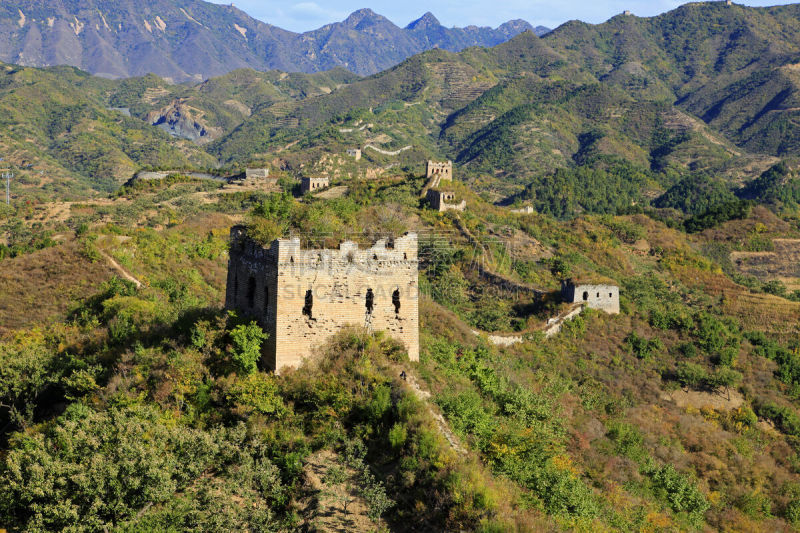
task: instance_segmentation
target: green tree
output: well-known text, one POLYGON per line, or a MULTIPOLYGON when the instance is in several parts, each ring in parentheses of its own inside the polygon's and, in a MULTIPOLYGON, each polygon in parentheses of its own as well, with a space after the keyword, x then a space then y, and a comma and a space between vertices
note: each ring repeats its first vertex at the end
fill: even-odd
POLYGON ((261 356, 261 349, 263 341, 269 337, 255 321, 248 324, 236 326, 230 333, 231 340, 233 344, 231 351, 230 351, 232 359, 239 370, 245 374, 251 374, 257 370, 257 364, 261 356))

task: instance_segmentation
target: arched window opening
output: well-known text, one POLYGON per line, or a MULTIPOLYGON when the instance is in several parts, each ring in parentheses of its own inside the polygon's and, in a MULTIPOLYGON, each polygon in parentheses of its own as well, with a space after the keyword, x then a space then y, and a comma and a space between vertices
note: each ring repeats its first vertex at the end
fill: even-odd
POLYGON ((306 291, 305 300, 305 304, 302 311, 304 315, 308 317, 309 319, 313 318, 313 293, 311 289, 306 291))
POLYGON ((613 298, 613 293, 609 293, 609 298, 613 298))
POLYGON ((255 303, 256 281, 254 277, 251 275, 248 281, 247 295, 247 299, 248 307, 252 309, 254 307, 255 303))
POLYGON ((600 298, 600 293, 598 292, 596 296, 598 298, 600 298))
POLYGON ((583 300, 586 301, 588 300, 588 292, 584 292, 583 295, 583 300))
POLYGON ((367 291, 366 296, 366 304, 367 313, 370 314, 373 312, 374 306, 374 295, 373 291, 370 287, 367 291))
POLYGON ((392 302, 394 306, 396 315, 397 314, 399 314, 401 306, 400 297, 400 293, 399 289, 397 289, 393 292, 392 297, 392 302))

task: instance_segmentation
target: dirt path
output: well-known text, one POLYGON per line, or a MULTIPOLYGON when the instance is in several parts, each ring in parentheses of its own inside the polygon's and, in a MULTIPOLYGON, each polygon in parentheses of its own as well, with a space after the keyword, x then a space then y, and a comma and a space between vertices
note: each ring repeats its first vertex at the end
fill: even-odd
POLYGON ((429 401, 431 393, 421 388, 416 378, 412 374, 407 374, 407 383, 418 398, 424 402, 429 412, 435 420, 440 431, 455 451, 461 455, 466 455, 467 451, 461 444, 457 436, 453 433, 443 415, 432 408, 429 401))
POLYGON ((140 281, 128 272, 120 265, 108 254, 104 250, 99 250, 99 252, 106 260, 111 267, 115 270, 125 279, 135 284, 138 290, 141 288, 142 284, 140 281))

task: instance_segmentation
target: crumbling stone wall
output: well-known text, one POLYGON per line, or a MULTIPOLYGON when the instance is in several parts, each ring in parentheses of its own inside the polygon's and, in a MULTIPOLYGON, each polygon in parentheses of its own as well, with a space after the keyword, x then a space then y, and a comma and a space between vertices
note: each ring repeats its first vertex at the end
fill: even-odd
POLYGON ((614 285, 604 284, 583 284, 575 282, 572 280, 562 281, 561 291, 563 300, 569 303, 582 303, 588 307, 594 309, 598 309, 610 314, 619 314, 620 310, 619 297, 619 287, 614 285))
POLYGON ((310 192, 314 192, 328 187, 330 182, 328 177, 303 177, 301 180, 301 192, 304 194, 310 192))
POLYGON ((248 179, 265 179, 269 178, 269 168, 246 168, 245 173, 245 177, 248 179))
POLYGON ((466 207, 466 201, 461 201, 460 203, 456 203, 456 196, 454 192, 448 191, 442 191, 434 189, 430 189, 427 193, 427 199, 431 208, 440 212, 451 210, 464 211, 466 207))
POLYGON ((453 177, 452 168, 452 161, 442 162, 435 162, 428 159, 426 167, 426 178, 429 179, 435 176, 439 176, 441 180, 452 181, 453 177))
POLYGON ((349 241, 341 244, 338 250, 301 248, 299 239, 282 239, 274 241, 269 248, 264 248, 248 238, 243 227, 234 227, 231 233, 231 246, 225 308, 236 310, 257 320, 270 336, 264 348, 263 367, 279 371, 282 367, 295 367, 338 331, 347 325, 363 326, 373 330, 383 330, 406 346, 411 360, 419 360, 418 277, 418 252, 417 235, 411 234, 398 238, 392 243, 381 240, 368 249, 360 249, 357 244, 349 241))

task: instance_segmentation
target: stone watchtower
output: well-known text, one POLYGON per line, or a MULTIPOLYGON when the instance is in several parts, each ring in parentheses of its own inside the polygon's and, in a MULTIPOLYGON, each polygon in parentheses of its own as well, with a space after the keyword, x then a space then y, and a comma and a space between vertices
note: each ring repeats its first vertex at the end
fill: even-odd
POLYGON ((426 179, 429 179, 435 176, 439 176, 440 180, 451 181, 453 176, 452 169, 452 161, 442 162, 435 162, 428 159, 426 167, 426 179))
POLYGON ((341 243, 339 249, 302 249, 299 239, 278 239, 268 249, 249 239, 244 227, 236 226, 231 231, 231 244, 226 296, 226 309, 236 310, 255 319, 269 335, 263 351, 263 367, 278 371, 284 367, 296 367, 332 336, 348 325, 363 326, 370 330, 384 330, 392 337, 404 344, 412 361, 419 360, 418 273, 418 247, 416 234, 408 234, 389 243, 381 239, 368 249, 360 249, 356 243, 348 241, 341 243))
POLYGON ((596 281, 578 281, 571 279, 561 281, 561 290, 562 298, 565 302, 574 304, 581 303, 588 308, 601 310, 609 314, 620 314, 619 286, 596 281))
POLYGON ((330 181, 328 177, 302 177, 301 180, 301 190, 302 194, 319 191, 326 188, 330 185, 330 181))

